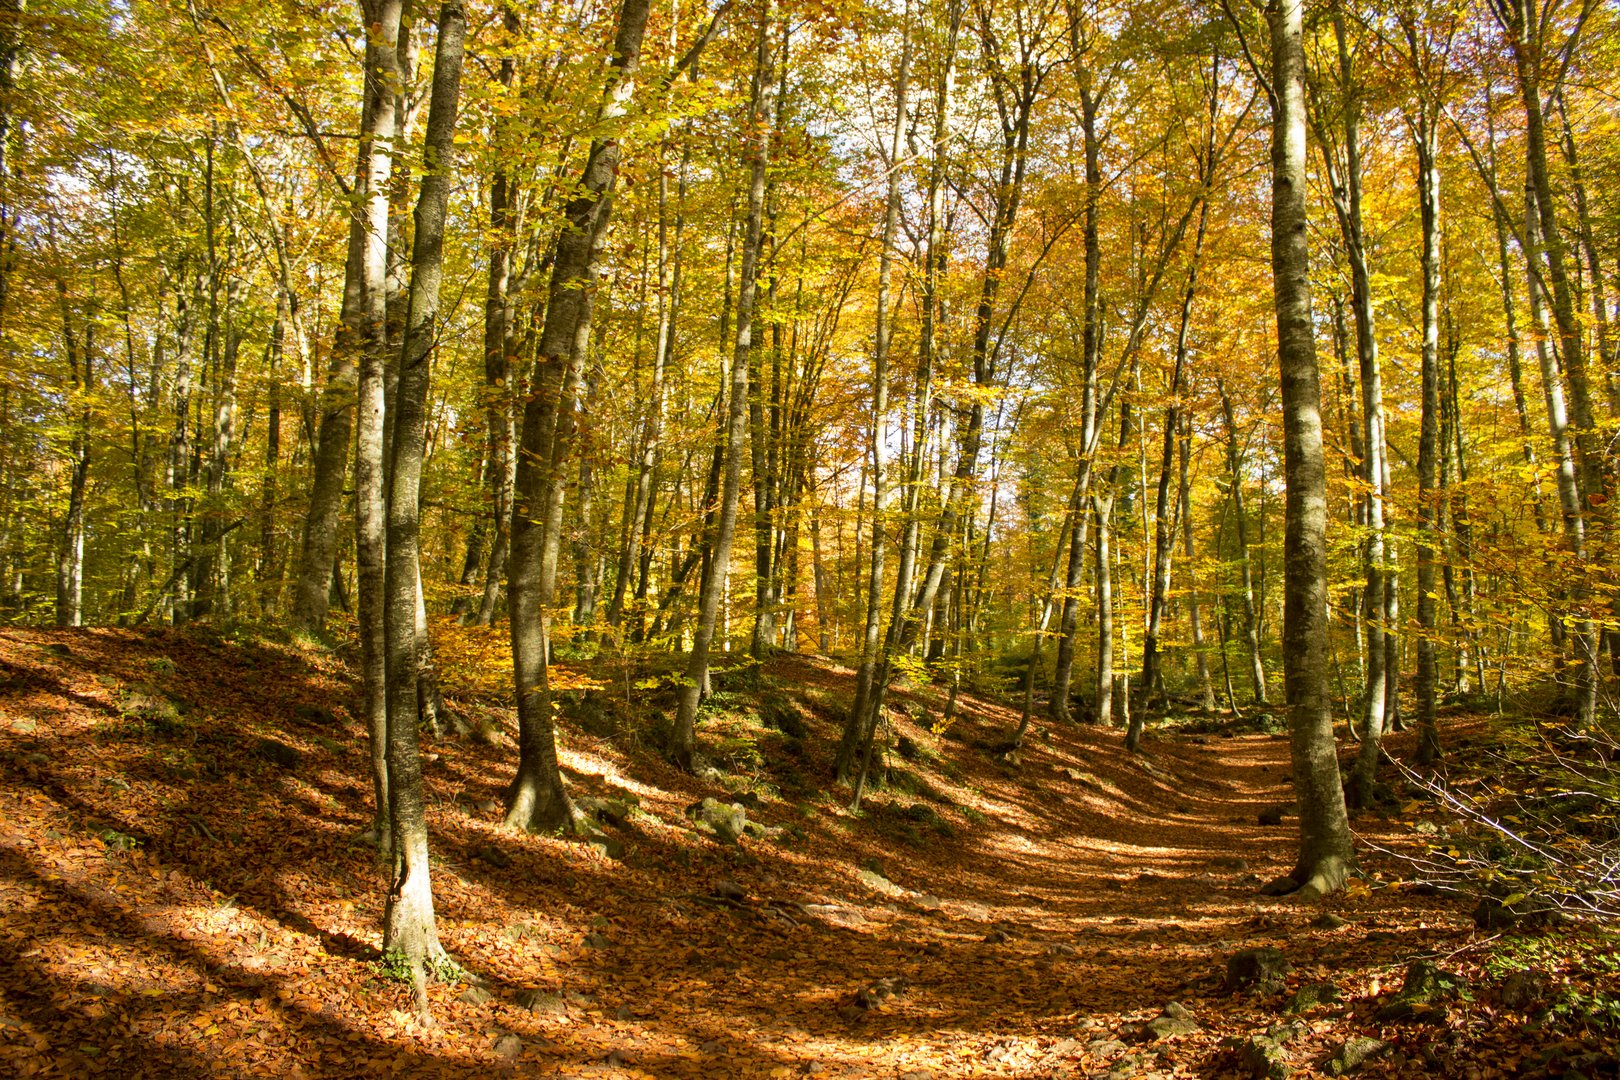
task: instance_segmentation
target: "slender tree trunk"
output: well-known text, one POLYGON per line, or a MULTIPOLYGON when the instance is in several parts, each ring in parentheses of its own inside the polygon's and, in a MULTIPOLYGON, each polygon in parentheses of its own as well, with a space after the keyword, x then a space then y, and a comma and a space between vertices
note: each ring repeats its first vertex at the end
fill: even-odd
MULTIPOLYGON (((491 542, 483 592, 473 619, 481 626, 491 624, 506 574, 512 527, 512 489, 514 468, 516 351, 518 336, 515 331, 511 290, 516 232, 518 186, 503 155, 497 155, 489 196, 490 244, 484 306, 483 348, 485 381, 483 391, 488 440, 491 542)), ((511 6, 502 6, 502 32, 508 45, 495 76, 504 93, 510 93, 517 78, 517 59, 511 52, 522 29, 520 16, 511 6)), ((494 137, 504 139, 510 134, 498 126, 494 137)))
MULTIPOLYGON (((1170 388, 1170 403, 1165 410, 1162 449, 1156 493, 1152 576, 1143 648, 1143 665, 1139 691, 1144 700, 1150 695, 1163 692, 1160 641, 1162 625, 1169 602, 1173 551, 1175 543, 1175 524, 1170 499, 1170 485, 1181 415, 1180 395, 1184 392, 1190 326, 1200 263, 1207 230, 1208 197, 1200 196, 1197 230, 1179 316, 1174 365, 1170 388)), ((1207 189, 1212 178, 1214 143, 1213 113, 1218 104, 1218 95, 1212 89, 1210 128, 1204 151, 1203 186, 1207 189)))
POLYGON ((1283 651, 1295 789, 1298 796, 1301 834, 1296 868, 1270 891, 1289 891, 1299 898, 1314 898, 1341 888, 1352 859, 1351 842, 1336 758, 1329 691, 1325 468, 1322 444, 1319 375, 1313 332, 1307 239, 1305 74, 1301 0, 1271 0, 1266 10, 1271 39, 1272 169, 1272 255, 1282 392, 1286 481, 1285 530, 1285 589, 1283 651))
POLYGON ((1342 9, 1334 8, 1334 26, 1341 92, 1346 96, 1341 117, 1344 160, 1335 160, 1327 137, 1321 140, 1324 164, 1333 188, 1333 201, 1351 274, 1351 306, 1354 317, 1362 412, 1362 477, 1366 492, 1363 508, 1368 537, 1363 548, 1366 655, 1362 707, 1361 743, 1346 795, 1352 805, 1367 805, 1380 759, 1382 738, 1387 726, 1386 708, 1393 688, 1390 663, 1395 614, 1388 606, 1397 594, 1387 572, 1391 545, 1386 523, 1388 466, 1381 376, 1369 266, 1364 235, 1362 165, 1360 146, 1360 87, 1355 78, 1342 9))
MULTIPOLYGON (((872 372, 873 394, 870 428, 870 444, 873 503, 870 560, 861 656, 851 717, 865 717, 880 645, 882 605, 887 534, 883 513, 888 462, 886 440, 888 375, 888 362, 892 333, 891 292, 895 243, 898 234, 902 172, 899 165, 905 131, 911 57, 911 6, 907 0, 902 26, 901 51, 896 87, 894 121, 886 157, 889 174, 879 265, 872 372)), ((845 725, 837 758, 846 774, 861 726, 854 723, 845 725)))
POLYGON ((763 243, 764 207, 771 138, 769 129, 772 53, 770 39, 771 5, 765 3, 759 20, 748 126, 753 146, 747 198, 747 214, 739 271, 739 285, 735 317, 736 333, 728 394, 723 481, 716 521, 710 571, 700 589, 698 620, 688 657, 668 752, 678 766, 690 772, 696 764, 695 720, 700 697, 708 676, 709 658, 722 598, 726 590, 740 494, 743 460, 748 434, 749 383, 760 256, 763 243))
POLYGON ((1114 652, 1115 641, 1111 538, 1110 520, 1115 498, 1111 488, 1108 493, 1092 496, 1092 511, 1096 526, 1095 552, 1096 608, 1098 633, 1093 718, 1094 722, 1105 728, 1113 726, 1114 652))
MULTIPOLYGON (((1556 467, 1555 480, 1560 505, 1563 536, 1567 548, 1579 563, 1588 557, 1586 522, 1582 512, 1580 489, 1568 406, 1558 361, 1546 338, 1550 336, 1541 281, 1535 271, 1540 254, 1540 218, 1535 209, 1536 197, 1533 188, 1527 187, 1526 239, 1531 313, 1538 330, 1537 352, 1553 459, 1556 467)), ((1567 595, 1568 607, 1574 610, 1565 636, 1572 641, 1577 655, 1577 709, 1584 699, 1588 682, 1595 684, 1596 640, 1591 622, 1578 613, 1585 591, 1579 580, 1567 595)), ((1555 618, 1561 626, 1566 614, 1560 611, 1555 618)))
POLYGON ((889 625, 861 709, 849 712, 835 768, 838 778, 848 781, 858 766, 858 750, 869 718, 880 714, 889 653, 898 644, 909 609, 922 533, 922 496, 929 415, 933 405, 933 381, 938 349, 938 326, 941 314, 940 287, 946 259, 946 204, 948 143, 955 92, 957 53, 965 5, 959 0, 947 0, 945 26, 938 59, 939 77, 934 89, 929 178, 927 184, 927 236, 923 257, 917 366, 912 384, 910 448, 903 455, 905 474, 902 493, 903 527, 896 563, 895 582, 889 625))
MULTIPOLYGON (((1101 255, 1098 214, 1102 185, 1097 118, 1099 103, 1087 76, 1079 89, 1086 184, 1086 193, 1082 213, 1084 263, 1081 393, 1081 451, 1078 463, 1077 488, 1086 490, 1093 513, 1081 512, 1071 538, 1049 710, 1053 719, 1061 722, 1070 719, 1071 682, 1078 632, 1088 526, 1095 513, 1096 502, 1089 492, 1100 419, 1098 415, 1099 380, 1102 334, 1099 286, 1101 255)), ((1095 720, 1100 701, 1094 697, 1092 715, 1095 720)))
POLYGON ((1264 708, 1268 703, 1266 682, 1259 637, 1252 564, 1249 549, 1248 524, 1244 502, 1239 439, 1232 402, 1221 379, 1217 379, 1217 387, 1221 402, 1227 437, 1226 454, 1240 574, 1240 597, 1242 601, 1243 621, 1242 631, 1249 663, 1253 701, 1264 708))
MULTIPOLYGON (((398 47, 405 0, 361 0, 367 36, 356 180, 353 193, 342 308, 326 385, 321 398, 319 434, 294 599, 293 625, 307 632, 318 632, 324 624, 338 552, 338 518, 342 503, 357 393, 357 374, 360 357, 382 335, 388 206, 388 181, 392 170, 396 96, 399 92, 398 47)), ((381 412, 362 420, 362 427, 377 426, 368 452, 372 461, 379 460, 381 412)), ((380 708, 367 714, 380 744, 380 708)), ((386 793, 378 788, 379 807, 386 806, 386 793)), ((373 762, 380 779, 383 762, 373 762)))
POLYGON ((370 736, 378 804, 378 840, 387 848, 393 799, 388 789, 387 663, 384 620, 386 503, 385 470, 388 449, 385 440, 388 355, 387 324, 387 287, 390 178, 397 144, 398 95, 402 92, 401 42, 409 27, 408 0, 368 0, 375 5, 380 39, 374 78, 386 85, 376 97, 377 120, 366 182, 366 218, 353 331, 357 344, 358 373, 355 418, 355 605, 360 643, 360 664, 363 693, 362 710, 370 736), (388 5, 398 6, 398 16, 388 14, 388 5))
POLYGON ((1417 601, 1418 637, 1414 687, 1418 730, 1417 762, 1427 765, 1439 758, 1440 752, 1436 723, 1438 680, 1436 649, 1438 622, 1435 586, 1436 536, 1440 528, 1438 471, 1441 448, 1441 416, 1439 359, 1440 219, 1438 156, 1438 114, 1429 103, 1423 102, 1413 126, 1419 172, 1420 213, 1423 242, 1421 262, 1422 282, 1421 422, 1417 469, 1418 488, 1417 601))
POLYGON ((65 351, 70 371, 71 403, 76 412, 69 449, 70 460, 68 502, 63 520, 57 560, 55 621, 58 627, 77 627, 83 625, 83 577, 85 546, 85 502, 90 462, 93 412, 91 403, 94 381, 94 324, 87 319, 82 340, 73 327, 65 284, 59 283, 65 351))
POLYGON ((549 683, 549 606, 554 596, 567 458, 572 449, 576 384, 588 350, 595 269, 611 216, 614 184, 622 153, 614 123, 626 113, 635 85, 649 9, 648 0, 626 0, 620 11, 609 75, 598 111, 598 126, 611 132, 592 141, 577 193, 564 208, 564 224, 557 243, 534 384, 525 408, 517 469, 508 592, 520 734, 518 771, 508 792, 507 824, 536 830, 574 825, 574 814, 558 768, 549 683))
POLYGON ((1194 561, 1195 555, 1193 511, 1190 495, 1190 468, 1192 437, 1191 417, 1184 414, 1180 442, 1179 497, 1185 571, 1187 578, 1187 602, 1191 636, 1202 706, 1206 711, 1213 712, 1217 706, 1209 665, 1207 647, 1202 623, 1197 578, 1194 561))
POLYGON ((418 674, 422 661, 418 617, 420 601, 420 484, 426 441, 426 417, 432 354, 438 342, 445 220, 454 165, 454 141, 467 19, 458 0, 450 0, 441 7, 423 164, 424 173, 415 214, 409 295, 399 371, 388 495, 384 618, 387 686, 386 720, 388 785, 393 869, 384 917, 384 950, 407 956, 416 982, 419 1008, 426 1012, 425 978, 444 955, 436 931, 430 873, 429 849, 417 732, 419 719, 418 674))

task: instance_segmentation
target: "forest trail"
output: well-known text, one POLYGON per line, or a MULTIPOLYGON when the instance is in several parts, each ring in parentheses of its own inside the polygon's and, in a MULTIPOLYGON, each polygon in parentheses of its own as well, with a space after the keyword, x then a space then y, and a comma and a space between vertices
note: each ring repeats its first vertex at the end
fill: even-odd
MULTIPOLYGON (((768 669, 769 708, 797 716, 802 738, 760 725, 750 696, 724 693, 699 730, 729 772, 732 790, 676 772, 655 754, 646 719, 628 725, 610 709, 560 735, 572 793, 640 803, 625 822, 605 828, 623 852, 501 829, 497 804, 516 755, 472 738, 430 738, 426 763, 441 941, 485 986, 433 985, 434 1028, 422 1027, 377 960, 382 877, 363 839, 370 796, 364 735, 348 710, 356 692, 338 655, 205 630, 149 631, 0 631, 0 1072, 7 1075, 206 1076, 1082 1076, 1221 1075, 1238 1067, 1223 1038, 1250 1035, 1284 1019, 1281 1000, 1226 992, 1220 977, 1229 956, 1256 945, 1281 948, 1295 966, 1287 987, 1330 980, 1346 1002, 1307 1010, 1286 1055, 1298 1070, 1316 1070, 1350 1035, 1375 1035, 1395 1045, 1364 1074, 1514 1075, 1530 1047, 1510 1014, 1480 1002, 1456 1001, 1439 1028, 1374 1024, 1372 999, 1420 955, 1463 968, 1476 933, 1464 902, 1396 886, 1397 864, 1364 854, 1371 881, 1324 905, 1345 922, 1329 928, 1323 909, 1260 898, 1257 885, 1289 868, 1295 825, 1260 826, 1260 812, 1289 800, 1287 740, 1269 735, 1149 735, 1142 756, 1126 755, 1116 731, 1036 725, 1016 765, 989 752, 1017 720, 1015 711, 971 696, 944 737, 928 731, 943 698, 936 690, 897 693, 906 752, 857 819, 825 787, 835 708, 852 693, 853 674, 822 659, 783 658, 768 669), (774 835, 727 845, 697 831, 684 809, 706 796, 735 799, 774 835), (1187 1007, 1199 1030, 1152 1043, 1131 1037, 1171 1000, 1187 1007), (884 978, 899 992, 869 1010, 856 1004, 859 991, 884 978)), ((451 703, 466 716, 498 716, 457 666, 498 644, 450 636, 444 652, 451 703)), ((1356 823, 1363 842, 1409 846, 1428 807, 1356 823)))

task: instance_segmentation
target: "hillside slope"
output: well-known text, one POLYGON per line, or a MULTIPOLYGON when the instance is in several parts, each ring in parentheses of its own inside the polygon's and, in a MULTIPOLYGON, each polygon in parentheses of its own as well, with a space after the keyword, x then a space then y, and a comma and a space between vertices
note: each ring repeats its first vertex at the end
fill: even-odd
MULTIPOLYGON (((1436 1026, 1374 1021, 1372 1014, 1414 956, 1466 971, 1479 950, 1465 904, 1393 886, 1399 867, 1368 855, 1371 884, 1312 908, 1259 898, 1256 885, 1288 868, 1293 821, 1262 827, 1259 813, 1288 800, 1287 741, 1266 735, 1149 736, 1143 756, 1125 755, 1114 731, 1041 727, 1014 764, 990 753, 1017 717, 994 703, 965 697, 963 715, 940 736, 934 691, 898 694, 888 783, 852 818, 844 794, 822 792, 838 708, 852 694, 853 673, 823 660, 785 658, 770 667, 765 695, 721 694, 701 731, 729 772, 724 785, 679 774, 656 756, 646 721, 598 708, 585 729, 565 724, 562 757, 575 794, 603 797, 621 853, 500 828, 498 801, 514 759, 498 703, 449 677, 451 698, 491 736, 426 741, 441 940, 485 985, 432 986, 434 1027, 420 1025, 377 954, 382 878, 364 838, 370 794, 363 734, 350 713, 355 688, 340 658, 328 652, 203 631, 14 631, 0 632, 0 1070, 15 1075, 344 1077, 357 1075, 904 1076, 1219 1075, 1242 1067, 1226 1038, 1250 1036, 1283 1019, 1282 997, 1304 984, 1331 981, 1346 1000, 1308 1008, 1282 1052, 1297 1069, 1319 1069, 1348 1037, 1369 1034, 1394 1044, 1363 1073, 1496 1077, 1534 1070, 1556 1037, 1525 1035, 1521 1016, 1482 993, 1446 1004, 1436 1026), (1282 994, 1227 993, 1220 977, 1230 956, 1257 945, 1281 948, 1294 965, 1282 994), (707 795, 738 802, 770 835, 727 844, 695 828, 684 810, 707 795), (1136 1028, 1176 1000, 1198 1028, 1139 1043, 1136 1028)), ((1414 842, 1413 817, 1358 822, 1363 839, 1391 847, 1414 842)))

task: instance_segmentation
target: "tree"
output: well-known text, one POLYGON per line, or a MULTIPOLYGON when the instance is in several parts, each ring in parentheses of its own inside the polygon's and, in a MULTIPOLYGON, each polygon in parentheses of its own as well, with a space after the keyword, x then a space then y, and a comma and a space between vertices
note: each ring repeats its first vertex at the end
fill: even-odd
POLYGON ((1318 368, 1312 319, 1306 212, 1306 125, 1302 3, 1298 0, 1273 0, 1266 8, 1271 50, 1268 93, 1272 108, 1272 189, 1271 244, 1282 395, 1286 479, 1283 659, 1295 789, 1299 800, 1300 844, 1295 870, 1267 888, 1308 900, 1339 889, 1352 861, 1350 834, 1334 746, 1329 687, 1326 542, 1327 511, 1318 368))
POLYGON ((415 982, 419 1010, 426 1012, 425 977, 445 958, 435 928, 428 840, 417 733, 419 714, 417 688, 420 653, 417 614, 420 601, 420 494, 431 361, 439 333, 439 292, 443 274, 445 221, 454 164, 454 145, 467 19, 459 0, 450 0, 440 9, 421 187, 415 213, 408 309, 400 362, 388 489, 384 621, 387 689, 386 714, 388 786, 392 871, 384 919, 384 949, 407 957, 415 982))

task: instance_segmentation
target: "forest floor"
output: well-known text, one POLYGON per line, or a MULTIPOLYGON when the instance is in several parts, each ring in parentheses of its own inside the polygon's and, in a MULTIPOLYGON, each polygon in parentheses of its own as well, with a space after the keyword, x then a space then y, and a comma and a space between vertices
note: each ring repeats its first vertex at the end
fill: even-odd
MULTIPOLYGON (((1425 893, 1388 851, 1421 850, 1448 826, 1429 802, 1356 820, 1365 878, 1320 905, 1263 899, 1257 886, 1289 868, 1297 822, 1260 826, 1261 812, 1291 800, 1287 741, 1277 736, 1149 733, 1142 755, 1125 754, 1116 731, 1039 724, 1015 764, 991 753, 1018 718, 1005 706, 964 695, 960 719, 938 736, 939 690, 900 692, 893 734, 907 742, 858 817, 823 779, 853 673, 828 661, 792 656, 769 665, 766 700, 723 692, 699 729, 728 776, 705 781, 677 772, 659 757, 646 720, 628 721, 621 702, 560 733, 570 790, 637 806, 607 831, 624 850, 502 829, 498 804, 515 759, 509 716, 499 707, 500 633, 448 633, 440 642, 451 705, 484 725, 485 736, 425 741, 440 940, 483 983, 432 984, 432 1026, 422 1024, 377 951, 383 877, 365 838, 371 795, 364 733, 352 714, 356 688, 338 652, 207 631, 0 631, 0 1074, 15 1076, 566 1076, 857 1077, 1255 1075, 1233 1043, 1287 1021, 1278 1060, 1305 1074, 1321 1071, 1348 1038, 1367 1035, 1389 1044, 1362 1075, 1557 1076, 1574 1059, 1588 1076, 1612 1075, 1614 1042, 1544 1026, 1501 1002, 1500 937, 1475 930, 1467 900, 1425 893), (1414 958, 1431 958, 1469 986, 1415 1023, 1375 1020, 1414 958), (685 809, 706 796, 739 801, 772 835, 726 844, 695 828, 685 809), (1293 968, 1273 994, 1228 991, 1227 959, 1259 945, 1281 949, 1293 968), (1301 985, 1331 982, 1343 998, 1288 1014, 1283 1004, 1301 985), (1194 1022, 1155 1042, 1138 1030, 1176 1001, 1194 1022)), ((1453 718, 1447 739, 1484 737, 1485 721, 1453 718)))

